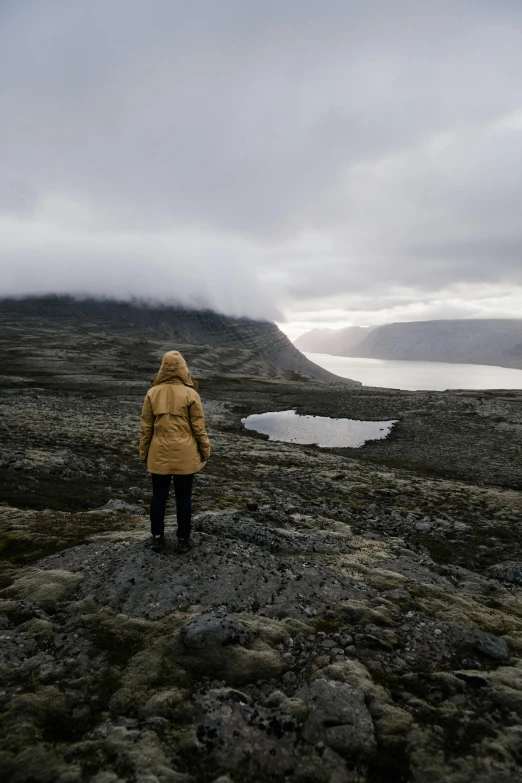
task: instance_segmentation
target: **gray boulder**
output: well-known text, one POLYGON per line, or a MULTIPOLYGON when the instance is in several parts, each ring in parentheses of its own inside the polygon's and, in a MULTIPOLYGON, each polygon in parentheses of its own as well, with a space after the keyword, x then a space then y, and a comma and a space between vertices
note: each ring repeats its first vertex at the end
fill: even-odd
POLYGON ((201 649, 211 647, 219 647, 229 645, 239 645, 247 648, 253 641, 253 634, 245 623, 231 615, 221 616, 210 614, 203 614, 186 622, 181 629, 181 638, 184 645, 192 649, 201 649))
POLYGON ((463 629, 458 640, 458 646, 462 652, 471 653, 478 653, 492 660, 501 662, 509 659, 509 649, 506 641, 502 638, 486 632, 481 631, 477 629, 463 629))
POLYGON ((247 703, 249 698, 237 691, 223 688, 200 692, 194 697, 196 730, 202 750, 212 762, 216 769, 222 768, 235 771, 234 780, 253 780, 280 779, 294 769, 297 722, 295 716, 247 703))
POLYGON ((522 586, 522 561, 507 561, 505 562, 496 564, 490 567, 487 572, 490 577, 522 586))
POLYGON ((509 657, 509 649, 506 641, 502 638, 488 633, 478 632, 475 636, 475 648, 478 652, 495 661, 506 661, 509 657))
POLYGON ((146 516, 147 512, 141 507, 137 505, 127 503, 119 499, 111 499, 103 506, 98 510, 103 511, 115 511, 135 515, 146 516))
POLYGON ((323 679, 318 679, 298 690, 296 696, 304 700, 309 709, 308 715, 303 728, 303 738, 312 745, 322 742, 344 757, 370 752, 375 744, 373 721, 365 704, 363 691, 341 682, 323 679))

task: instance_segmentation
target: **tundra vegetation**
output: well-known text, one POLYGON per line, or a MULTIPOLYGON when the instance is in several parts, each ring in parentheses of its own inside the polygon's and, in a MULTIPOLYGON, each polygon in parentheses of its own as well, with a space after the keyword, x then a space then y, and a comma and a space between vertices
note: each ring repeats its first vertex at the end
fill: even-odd
POLYGON ((243 781, 306 783, 511 783, 522 779, 522 459, 522 392, 403 392, 319 381, 291 371, 231 339, 204 343, 177 338, 173 329, 96 319, 57 319, 44 312, 23 313, 7 308, 1 320, 0 523, 2 568, 0 602, 0 777, 16 783, 119 783, 227 783, 243 781), (138 424, 143 395, 164 351, 180 349, 200 384, 214 454, 195 484, 194 548, 183 557, 175 553, 174 509, 168 507, 166 551, 158 555, 147 548, 149 479, 137 456, 138 424), (274 442, 241 427, 246 414, 293 408, 302 413, 368 420, 399 420, 389 437, 355 449, 329 449, 274 442))

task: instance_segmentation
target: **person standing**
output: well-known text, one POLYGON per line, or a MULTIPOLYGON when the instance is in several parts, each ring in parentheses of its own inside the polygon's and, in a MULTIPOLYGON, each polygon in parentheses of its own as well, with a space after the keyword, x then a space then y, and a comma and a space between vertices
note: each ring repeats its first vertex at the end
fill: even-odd
POLYGON ((146 463, 152 479, 153 494, 150 506, 150 517, 153 550, 159 552, 165 548, 164 519, 170 485, 173 480, 176 501, 178 552, 187 552, 190 548, 193 475, 204 468, 211 453, 210 442, 206 431, 203 409, 197 389, 198 384, 191 377, 185 360, 178 351, 169 351, 163 357, 161 365, 145 398, 141 415, 140 459, 146 463))

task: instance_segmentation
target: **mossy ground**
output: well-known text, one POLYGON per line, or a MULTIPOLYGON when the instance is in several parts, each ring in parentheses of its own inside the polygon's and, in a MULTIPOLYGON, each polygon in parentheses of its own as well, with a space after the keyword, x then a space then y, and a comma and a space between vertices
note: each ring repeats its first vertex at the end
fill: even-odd
MULTIPOLYGON (((165 590, 170 573, 192 573, 186 597, 146 618, 138 593, 163 589, 154 579, 154 562, 141 553, 148 534, 148 518, 99 510, 111 497, 148 508, 149 478, 136 456, 140 404, 159 355, 172 344, 129 334, 56 333, 33 326, 29 335, 18 324, 0 346, 5 375, 0 419, 2 499, 0 510, 0 557, 2 561, 0 624, 3 646, 0 673, 4 680, 1 767, 6 781, 84 783, 102 772, 130 781, 208 782, 227 772, 233 781, 283 781, 262 756, 238 769, 217 768, 197 739, 192 709, 200 690, 239 689, 261 712, 274 689, 283 691, 290 710, 296 690, 317 676, 350 681, 364 691, 378 743, 371 757, 345 759, 345 779, 351 783, 505 783, 520 780, 521 747, 518 731, 521 716, 522 598, 520 587, 488 579, 487 567, 502 560, 522 560, 522 463, 520 459, 520 395, 508 393, 415 393, 230 377, 223 373, 203 379, 201 389, 214 451, 207 469, 196 479, 194 513, 202 525, 197 549, 183 563, 168 552, 161 561, 165 590), (293 408, 304 413, 367 419, 400 419, 390 439, 355 450, 330 450, 273 443, 242 429, 240 418, 254 412, 293 408), (190 653, 179 640, 181 623, 206 608, 190 601, 204 583, 212 611, 229 611, 213 578, 217 571, 240 574, 231 586, 238 615, 257 633, 254 645, 190 653), (510 652, 507 661, 462 651, 459 641, 471 628, 506 639, 510 652), (353 636, 355 653, 338 649, 343 632, 353 636), (32 364, 35 346, 49 359, 32 364), (14 333, 22 348, 13 364, 14 333), (246 500, 254 500, 260 509, 249 512, 246 500), (247 578, 259 572, 259 586, 247 578), (92 577, 91 562, 101 575, 92 577)), ((294 771, 284 779, 320 781, 327 764, 318 751, 302 743, 298 728, 294 771), (310 778, 295 772, 301 759, 310 759, 310 778)), ((212 366, 210 350, 178 346, 198 365, 212 366)), ((237 741, 243 743, 252 726, 249 722, 237 741)))

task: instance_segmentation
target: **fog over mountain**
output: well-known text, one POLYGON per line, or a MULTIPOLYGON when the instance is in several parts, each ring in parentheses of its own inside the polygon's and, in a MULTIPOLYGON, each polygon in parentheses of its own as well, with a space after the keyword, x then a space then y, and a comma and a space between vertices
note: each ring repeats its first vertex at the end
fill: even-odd
MULTIPOLYGON (((105 335, 122 334, 139 344, 148 337, 163 340, 163 352, 174 345, 190 360, 190 366, 203 374, 232 374, 242 377, 282 378, 295 381, 316 380, 340 383, 344 385, 361 386, 359 382, 339 377, 308 360, 271 321, 225 316, 207 309, 189 309, 178 306, 146 305, 142 302, 124 302, 107 299, 75 298, 68 296, 37 297, 0 299, 0 331, 10 329, 14 324, 29 333, 40 330, 63 331, 64 337, 75 333, 79 346, 88 334, 104 339, 105 335)), ((80 364, 86 361, 85 350, 79 349, 80 364)), ((16 365, 16 357, 11 357, 10 363, 11 371, 16 365)))
POLYGON ((339 330, 325 329, 316 329, 302 335, 293 344, 303 351, 325 353, 344 356, 405 360, 451 362, 493 365, 522 369, 522 319, 483 319, 454 321, 449 320, 386 324, 378 327, 365 329, 354 327, 339 330))
POLYGON ((522 310, 522 178, 522 4, 509 0, 428 1, 285 0, 281 2, 182 0, 122 0, 63 3, 59 0, 6 0, 0 4, 0 294, 65 293, 177 301, 186 306, 209 306, 225 314, 276 318, 292 336, 318 325, 372 325, 392 321, 517 316, 522 310))
POLYGON ((294 341, 294 345, 304 351, 320 353, 326 353, 334 355, 349 356, 352 350, 356 351, 373 327, 347 327, 343 329, 333 329, 327 328, 317 328, 303 334, 294 341))

